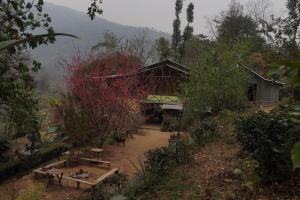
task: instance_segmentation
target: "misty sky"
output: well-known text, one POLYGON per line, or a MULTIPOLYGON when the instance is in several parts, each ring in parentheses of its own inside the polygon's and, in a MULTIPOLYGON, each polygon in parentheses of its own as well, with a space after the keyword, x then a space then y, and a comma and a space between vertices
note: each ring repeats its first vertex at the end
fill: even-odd
MULTIPOLYGON (((103 0, 103 8, 104 12, 102 16, 104 18, 117 23, 125 25, 148 27, 171 33, 172 31, 172 22, 174 18, 174 4, 175 0, 103 0)), ((186 0, 185 4, 192 2, 195 4, 195 17, 194 28, 197 33, 204 33, 208 31, 207 21, 207 17, 211 17, 217 15, 223 10, 227 8, 231 0, 186 0)), ((86 10, 89 4, 90 0, 45 0, 45 1, 69 7, 77 10, 86 12, 86 10)), ((272 5, 271 9, 277 14, 281 16, 284 12, 285 0, 270 0, 272 5)), ((245 4, 250 0, 239 0, 241 3, 245 4)), ((186 17, 182 14, 182 22, 186 17)), ((184 12, 186 7, 185 5, 184 12)))

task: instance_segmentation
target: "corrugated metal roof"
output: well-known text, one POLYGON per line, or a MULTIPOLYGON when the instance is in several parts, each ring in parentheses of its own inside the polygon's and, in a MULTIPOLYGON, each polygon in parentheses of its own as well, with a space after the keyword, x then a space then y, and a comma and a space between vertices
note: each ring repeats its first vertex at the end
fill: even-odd
POLYGON ((277 81, 270 79, 268 79, 259 74, 253 70, 247 67, 248 66, 243 66, 243 67, 257 77, 258 77, 265 81, 273 83, 279 85, 285 85, 285 83, 277 81))
POLYGON ((164 104, 161 106, 163 110, 178 110, 182 111, 183 110, 183 106, 181 105, 176 105, 164 104))

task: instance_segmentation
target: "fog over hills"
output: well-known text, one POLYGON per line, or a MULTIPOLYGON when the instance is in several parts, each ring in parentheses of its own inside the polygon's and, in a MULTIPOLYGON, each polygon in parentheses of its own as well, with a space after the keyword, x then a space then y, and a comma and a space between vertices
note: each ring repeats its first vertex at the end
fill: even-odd
POLYGON ((98 17, 91 21, 89 17, 84 13, 65 7, 47 3, 44 7, 44 11, 50 15, 52 19, 51 25, 53 26, 56 32, 73 34, 80 38, 80 40, 64 37, 59 37, 55 43, 56 44, 43 45, 33 50, 32 51, 32 57, 42 63, 42 69, 39 74, 38 79, 41 81, 47 82, 53 87, 58 87, 61 82, 63 72, 61 64, 60 64, 63 59, 69 60, 79 51, 82 56, 86 55, 90 52, 91 48, 101 40, 104 32, 108 30, 115 33, 118 37, 130 38, 147 30, 150 38, 154 40, 162 36, 166 37, 170 37, 168 34, 152 29, 141 27, 124 26, 98 17))

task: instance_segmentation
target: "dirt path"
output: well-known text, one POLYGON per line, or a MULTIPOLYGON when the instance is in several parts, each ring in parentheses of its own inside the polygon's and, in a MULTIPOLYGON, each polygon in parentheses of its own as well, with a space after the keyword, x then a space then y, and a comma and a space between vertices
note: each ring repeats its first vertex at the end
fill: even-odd
POLYGON ((138 163, 137 160, 138 158, 144 161, 144 153, 152 149, 165 146, 168 144, 169 136, 170 138, 170 133, 161 132, 157 126, 152 129, 147 128, 142 130, 141 134, 135 135, 133 139, 128 140, 125 146, 121 145, 118 146, 114 145, 104 147, 105 151, 103 154, 103 159, 111 162, 113 167, 117 167, 120 171, 125 173, 131 177, 135 171, 135 169, 131 162, 138 163))
MULTIPOLYGON (((112 145, 104 147, 103 160, 107 160, 112 162, 112 167, 118 167, 120 171, 129 175, 132 176, 132 174, 135 170, 130 161, 137 162, 137 158, 140 157, 143 159, 143 156, 146 151, 167 145, 170 134, 160 132, 156 126, 155 130, 151 129, 143 129, 141 134, 134 136, 134 139, 129 139, 125 146, 119 145, 121 146, 112 145)), ((34 179, 32 174, 18 178, 14 178, 7 181, 0 185, 1 200, 7 200, 11 199, 8 193, 16 193, 16 191, 27 196, 34 196, 38 195, 40 200, 68 200, 66 199, 72 200, 76 199, 84 194, 84 190, 76 190, 76 184, 63 183, 64 187, 63 189, 57 186, 51 186, 46 190, 45 188, 47 180, 43 179, 34 179)))
POLYGON ((239 145, 235 144, 234 145, 226 144, 220 141, 215 143, 207 144, 195 157, 196 161, 196 165, 190 171, 193 175, 194 184, 201 186, 203 189, 203 199, 211 199, 216 196, 220 196, 220 199, 231 199, 226 195, 232 195, 227 193, 227 191, 231 191, 233 186, 232 173, 233 170, 238 161, 238 154, 240 150, 239 145))

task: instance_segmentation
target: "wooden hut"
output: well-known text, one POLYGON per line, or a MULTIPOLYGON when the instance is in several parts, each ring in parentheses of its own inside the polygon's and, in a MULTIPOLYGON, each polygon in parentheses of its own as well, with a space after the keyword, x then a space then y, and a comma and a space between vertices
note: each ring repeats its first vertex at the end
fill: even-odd
POLYGON ((153 115, 159 117, 162 122, 163 117, 163 113, 164 108, 169 108, 168 105, 177 105, 179 106, 183 104, 179 97, 176 96, 180 89, 183 84, 189 80, 190 74, 190 68, 184 66, 173 61, 169 60, 165 60, 139 69, 139 75, 140 79, 149 80, 153 86, 151 94, 142 102, 144 113, 148 115, 153 115))
POLYGON ((284 84, 284 83, 272 80, 265 77, 259 74, 253 70, 245 66, 244 67, 250 74, 249 84, 248 91, 248 99, 256 105, 261 106, 272 106, 278 103, 280 99, 279 97, 280 89, 284 84))

